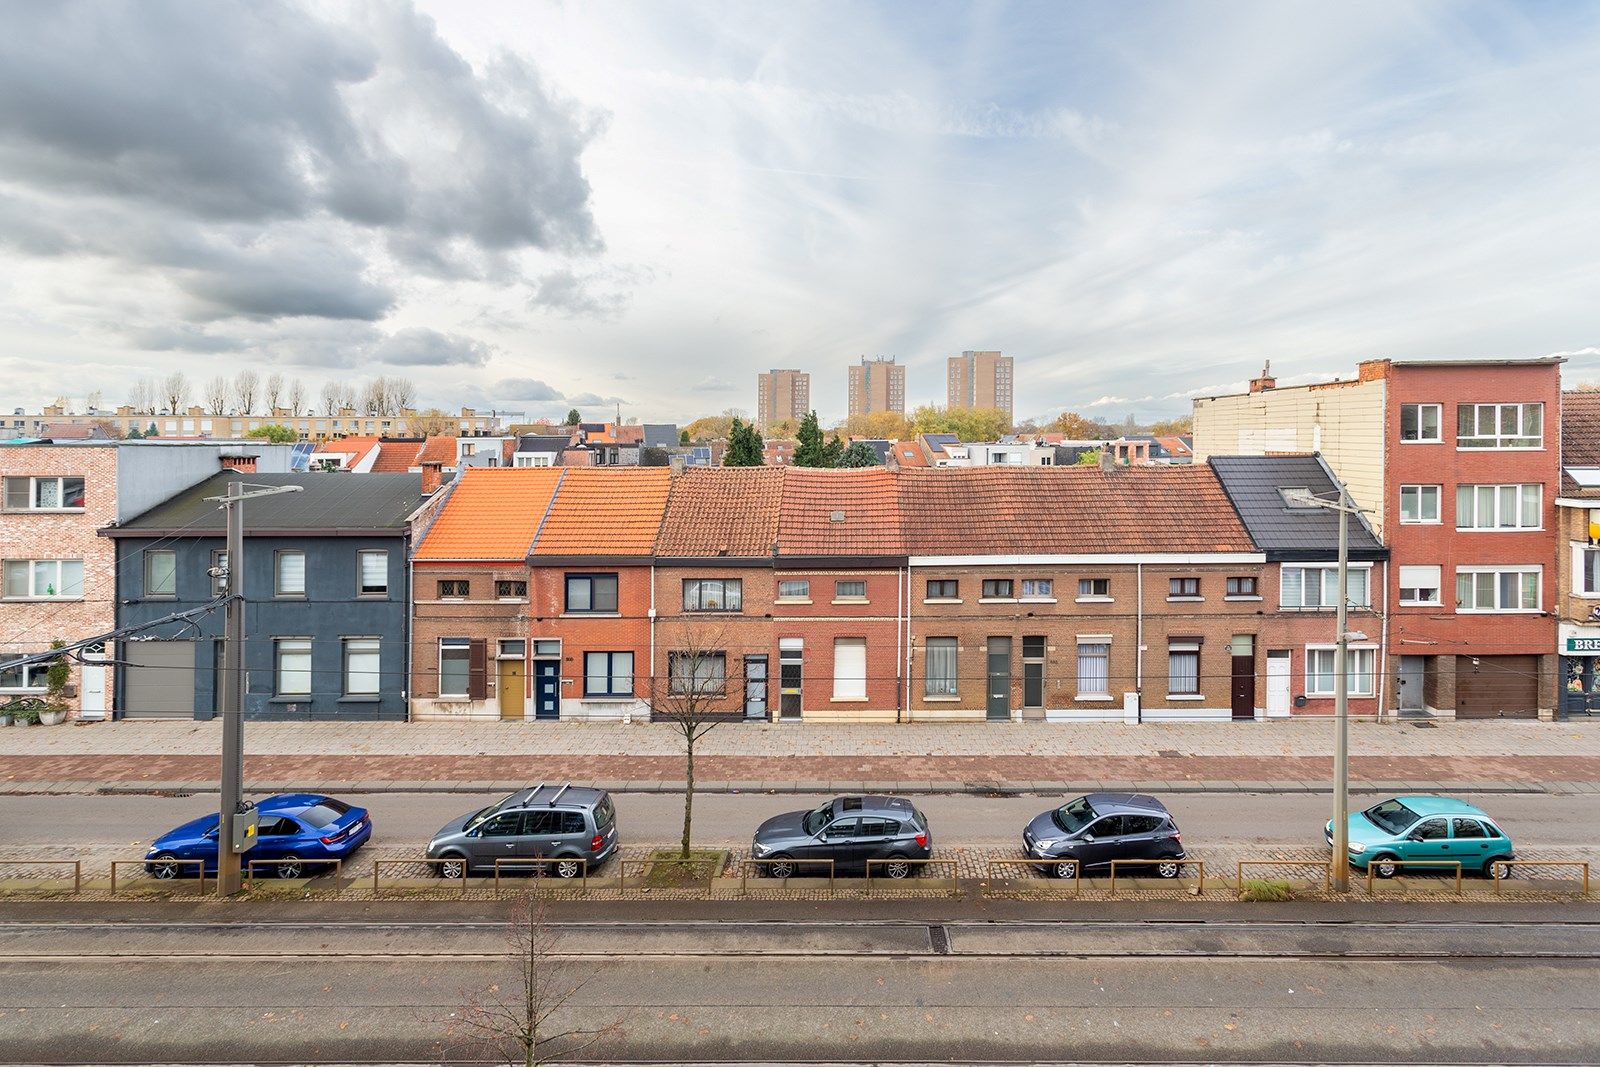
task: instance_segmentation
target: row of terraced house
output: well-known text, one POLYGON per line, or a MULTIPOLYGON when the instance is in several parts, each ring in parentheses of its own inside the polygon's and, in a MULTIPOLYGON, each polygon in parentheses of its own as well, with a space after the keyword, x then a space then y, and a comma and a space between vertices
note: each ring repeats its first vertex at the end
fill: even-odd
MULTIPOLYGON (((1366 511, 1349 526, 1352 714, 1548 718, 1600 705, 1593 663, 1600 641, 1600 435, 1600 393, 1560 393, 1558 360, 1458 363, 1365 362, 1352 380, 1282 389, 1264 372, 1246 394, 1197 400, 1194 465, 863 469, 466 467, 440 485, 437 471, 291 473, 280 446, 235 443, 37 442, 0 447, 5 595, 0 601, 0 652, 10 663, 57 640, 114 633, 75 662, 70 690, 81 716, 211 717, 216 705, 222 613, 214 609, 227 562, 217 499, 232 480, 301 490, 246 505, 247 716, 294 719, 643 720, 688 693, 713 692, 715 710, 740 719, 787 722, 1254 720, 1330 714, 1334 701, 1337 515, 1305 500, 1347 495, 1366 511)), ((0 664, 0 696, 39 692, 43 668, 0 664)))

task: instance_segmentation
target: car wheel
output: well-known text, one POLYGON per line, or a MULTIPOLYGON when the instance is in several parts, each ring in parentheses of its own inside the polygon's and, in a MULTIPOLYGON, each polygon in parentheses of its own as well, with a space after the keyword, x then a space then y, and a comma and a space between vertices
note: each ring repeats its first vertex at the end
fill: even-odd
POLYGON ((466 858, 458 854, 452 854, 442 857, 442 861, 435 866, 441 879, 458 880, 466 877, 468 870, 466 858))
POLYGON ((1370 864, 1370 868, 1378 879, 1392 879, 1400 871, 1400 866, 1396 861, 1396 857, 1389 855, 1383 855, 1374 858, 1370 864))
POLYGON ((151 876, 160 880, 171 880, 179 877, 183 866, 177 862, 177 857, 169 852, 163 852, 154 858, 148 867, 151 876))
POLYGON ((559 860, 550 866, 555 877, 567 880, 579 877, 583 871, 583 863, 576 859, 569 858, 559 860))
MULTIPOLYGON (((1482 869, 1482 875, 1487 878, 1493 878, 1495 874, 1495 864, 1506 861, 1506 856, 1495 856, 1486 861, 1482 869)), ((1506 862, 1505 866, 1500 869, 1500 877, 1504 879, 1510 877, 1514 869, 1510 863, 1506 862)))
POLYGON ((891 856, 882 866, 886 877, 895 880, 903 880, 911 874, 912 866, 903 856, 891 856))
POLYGON ((1159 877, 1166 879, 1174 879, 1178 877, 1181 871, 1181 863, 1175 860, 1167 860, 1157 865, 1156 869, 1159 877))
POLYGON ((281 879, 296 879, 302 877, 304 873, 304 865, 298 857, 292 855, 285 858, 276 865, 276 876, 281 879))
POLYGON ((793 860, 785 856, 773 857, 773 862, 765 865, 766 873, 771 877, 778 879, 787 879, 795 875, 797 867, 793 860))
POLYGON ((1079 877, 1079 863, 1075 860, 1064 860, 1054 863, 1052 870, 1053 874, 1060 879, 1075 879, 1079 877))

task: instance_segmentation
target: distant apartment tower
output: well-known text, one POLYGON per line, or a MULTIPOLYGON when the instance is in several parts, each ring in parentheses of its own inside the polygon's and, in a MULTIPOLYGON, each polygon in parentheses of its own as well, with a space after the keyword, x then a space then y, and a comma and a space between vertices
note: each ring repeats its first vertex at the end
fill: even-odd
POLYGON ((757 427, 763 431, 784 420, 799 420, 810 411, 810 377, 808 372, 790 369, 774 369, 758 375, 757 427))
POLYGON ((850 416, 863 415, 881 411, 905 412, 905 368, 896 364, 893 357, 862 358, 859 365, 849 367, 848 412, 850 416))
POLYGON ((948 409, 994 408, 1004 412, 1010 420, 1014 415, 1014 393, 1013 358, 1004 356, 998 351, 964 351, 961 355, 948 358, 947 405, 948 409))

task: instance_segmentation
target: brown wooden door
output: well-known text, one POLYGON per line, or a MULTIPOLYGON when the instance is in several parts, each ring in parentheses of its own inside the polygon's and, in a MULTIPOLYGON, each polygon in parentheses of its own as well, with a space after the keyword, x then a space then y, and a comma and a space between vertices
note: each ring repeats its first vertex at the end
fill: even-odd
POLYGON ((1255 714, 1255 655, 1232 655, 1231 711, 1233 719, 1253 719, 1255 714))
POLYGON ((1456 713, 1458 718, 1469 719, 1507 718, 1532 719, 1537 717, 1539 688, 1538 657, 1533 655, 1456 656, 1456 713))
POLYGON ((525 705, 524 661, 520 659, 500 659, 498 666, 498 691, 500 718, 504 720, 523 718, 525 705))

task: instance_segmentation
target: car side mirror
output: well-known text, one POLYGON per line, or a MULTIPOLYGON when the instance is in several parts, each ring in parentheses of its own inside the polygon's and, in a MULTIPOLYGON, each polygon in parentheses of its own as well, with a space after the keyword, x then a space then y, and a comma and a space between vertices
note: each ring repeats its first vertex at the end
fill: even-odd
POLYGON ((1091 834, 1085 834, 1082 840, 1086 842, 1092 843, 1096 840, 1095 836, 1091 834))

